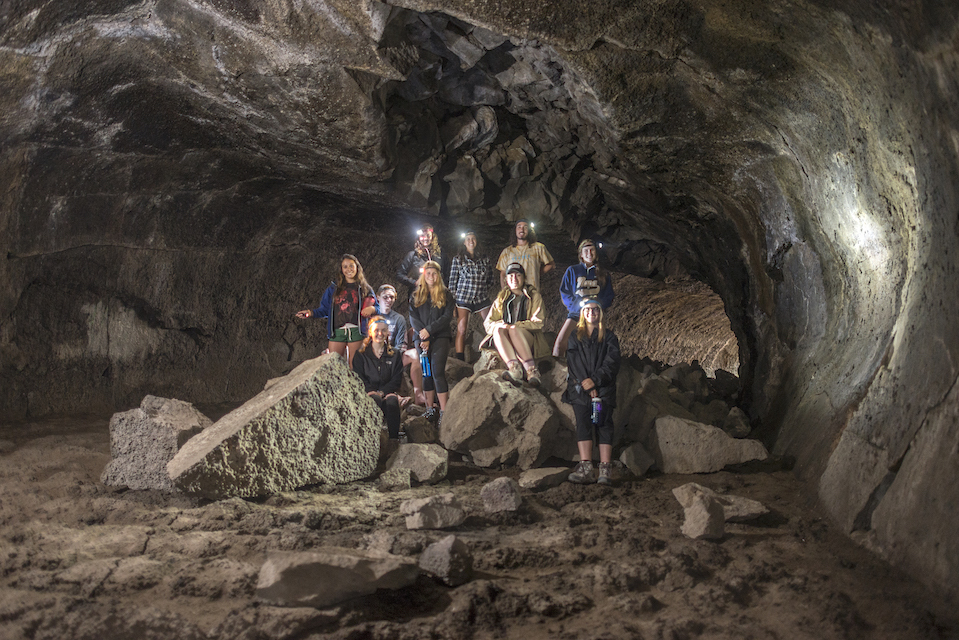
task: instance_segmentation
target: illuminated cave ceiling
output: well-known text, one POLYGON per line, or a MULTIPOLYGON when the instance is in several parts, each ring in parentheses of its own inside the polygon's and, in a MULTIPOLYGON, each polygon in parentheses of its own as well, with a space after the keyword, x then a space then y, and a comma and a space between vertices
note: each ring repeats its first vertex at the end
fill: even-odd
POLYGON ((274 311, 343 249, 335 241, 350 229, 382 246, 369 221, 416 212, 488 226, 525 215, 549 222, 575 239, 586 233, 606 237, 620 271, 639 273, 676 260, 722 295, 739 343, 750 410, 777 451, 795 457, 834 517, 847 528, 868 531, 892 560, 939 586, 955 590, 956 554, 937 540, 954 531, 957 517, 935 518, 942 504, 956 504, 956 385, 959 342, 955 289, 959 174, 957 8, 953 1, 901 2, 877 10, 867 1, 723 2, 528 2, 202 1, 62 3, 24 0, 0 6, 0 243, 7 258, 0 263, 0 406, 7 415, 123 402, 145 389, 182 389, 186 378, 202 380, 214 399, 232 399, 277 370, 275 335, 287 332, 274 311), (948 470, 949 478, 934 478, 927 469, 948 470))

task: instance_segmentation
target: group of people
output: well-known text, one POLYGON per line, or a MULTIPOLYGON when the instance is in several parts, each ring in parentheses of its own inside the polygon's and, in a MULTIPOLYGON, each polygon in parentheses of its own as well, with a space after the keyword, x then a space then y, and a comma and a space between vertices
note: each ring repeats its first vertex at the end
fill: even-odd
POLYGON ((414 248, 405 256, 395 276, 410 289, 408 318, 393 309, 398 294, 394 285, 383 284, 374 294, 355 255, 343 255, 337 279, 325 290, 318 308, 298 311, 297 318, 326 318, 329 350, 342 355, 364 383, 366 391, 383 411, 390 438, 400 438, 400 410, 410 399, 399 395, 404 368, 409 365, 415 403, 426 406, 425 417, 441 420, 450 393, 444 370, 452 347, 454 356, 465 361, 465 341, 471 313, 481 313, 486 335, 480 346, 495 349, 506 365, 504 379, 516 385, 540 386, 542 380, 536 361, 549 355, 568 360, 568 378, 563 400, 574 407, 580 462, 568 478, 575 483, 593 482, 592 448, 594 428, 598 434, 600 458, 598 483, 610 483, 616 373, 621 359, 617 336, 603 325, 603 311, 611 305, 614 295, 610 274, 597 264, 598 250, 593 240, 583 240, 578 247, 579 262, 566 270, 559 291, 569 313, 551 349, 543 334, 545 314, 539 286, 540 277, 556 266, 547 248, 536 240, 533 225, 522 219, 514 225, 511 244, 502 251, 495 265, 501 289, 492 301, 489 294, 497 282, 491 257, 482 249, 474 232, 466 231, 449 268, 449 287, 445 283, 442 250, 431 226, 419 230, 414 248), (455 338, 450 327, 456 317, 455 338))

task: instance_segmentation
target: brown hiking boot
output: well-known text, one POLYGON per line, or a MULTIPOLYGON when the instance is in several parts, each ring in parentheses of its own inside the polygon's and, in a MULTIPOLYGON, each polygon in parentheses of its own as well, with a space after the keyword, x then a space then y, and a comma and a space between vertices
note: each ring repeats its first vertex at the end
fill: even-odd
POLYGON ((567 478, 569 482, 579 484, 589 484, 595 482, 593 475, 593 466, 591 461, 580 461, 577 465, 573 472, 567 478))

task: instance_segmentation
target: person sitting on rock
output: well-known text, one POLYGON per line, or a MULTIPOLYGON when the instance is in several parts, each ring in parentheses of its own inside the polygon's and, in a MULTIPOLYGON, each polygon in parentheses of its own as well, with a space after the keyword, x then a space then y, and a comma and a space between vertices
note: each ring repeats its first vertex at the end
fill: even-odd
POLYGON ((562 358, 565 354, 569 337, 579 320, 582 300, 589 297, 597 298, 604 310, 609 309, 614 296, 611 275, 597 264, 597 247, 591 239, 586 239, 579 244, 578 251, 580 262, 567 268, 560 286, 561 298, 568 311, 567 317, 555 340, 552 353, 554 357, 562 358))
POLYGON ((389 345, 389 325, 383 317, 377 316, 369 321, 369 334, 354 358, 353 369, 363 382, 366 392, 376 403, 384 415, 390 439, 398 440, 399 436, 400 420, 400 408, 408 398, 404 399, 398 396, 403 374, 402 352, 389 345))
POLYGON ((574 334, 570 337, 566 357, 568 367, 567 384, 562 400, 572 406, 576 421, 577 439, 580 461, 568 478, 570 482, 584 484, 593 482, 592 448, 594 426, 598 435, 600 458, 598 483, 611 484, 611 465, 613 433, 612 411, 615 405, 616 379, 620 364, 620 351, 618 338, 611 330, 603 327, 603 306, 597 298, 585 298, 582 303, 579 320, 574 334))
POLYGON ((318 308, 311 310, 302 310, 295 314, 297 318, 327 318, 328 350, 347 358, 351 369, 354 356, 367 333, 367 319, 375 313, 375 296, 371 286, 367 282, 361 265, 355 256, 345 253, 341 259, 341 268, 335 283, 331 283, 324 293, 318 308))
POLYGON ((455 305, 452 295, 443 283, 440 265, 434 261, 429 261, 424 265, 424 269, 420 276, 411 302, 409 319, 414 332, 414 339, 418 357, 425 353, 429 363, 428 371, 424 371, 423 381, 427 410, 424 416, 431 419, 437 415, 434 403, 438 398, 440 420, 445 409, 449 391, 445 371, 452 336, 450 326, 455 305))
POLYGON ((542 297, 535 286, 526 283, 525 268, 515 261, 506 267, 506 285, 497 296, 484 323, 487 335, 481 346, 488 346, 491 342, 508 368, 502 377, 515 384, 521 384, 525 376, 529 384, 534 387, 540 385, 540 374, 535 364, 535 359, 549 354, 549 346, 543 335, 544 313, 542 297))
POLYGON ((490 289, 496 282, 492 269, 491 259, 478 245, 476 234, 470 230, 463 234, 463 241, 457 254, 452 260, 449 281, 449 288, 454 297, 456 304, 457 327, 455 339, 455 358, 466 361, 465 350, 466 335, 471 314, 480 313, 484 321, 491 305, 489 294, 490 289))
POLYGON ((408 292, 411 298, 416 288, 419 279, 427 262, 432 261, 440 265, 440 274, 443 274, 443 260, 441 254, 441 248, 432 226, 428 225, 417 231, 417 239, 412 250, 407 254, 396 272, 397 279, 408 287, 408 292))
POLYGON ((413 388, 413 399, 415 403, 421 405, 425 405, 425 397, 422 390, 423 384, 422 371, 415 350, 409 346, 409 327, 407 319, 392 308, 397 296, 396 288, 389 284, 384 284, 377 290, 377 313, 384 318, 390 328, 390 344, 402 354, 402 360, 404 367, 410 365, 410 376, 413 388))

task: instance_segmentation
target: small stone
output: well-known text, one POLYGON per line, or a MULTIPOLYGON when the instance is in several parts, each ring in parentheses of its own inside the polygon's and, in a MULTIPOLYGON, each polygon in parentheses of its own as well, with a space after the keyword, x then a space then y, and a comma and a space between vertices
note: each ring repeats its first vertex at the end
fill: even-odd
POLYGON ((698 495, 693 498, 693 502, 684 512, 685 519, 681 531, 686 536, 693 539, 719 539, 723 537, 725 532, 725 519, 723 509, 719 502, 703 495, 698 495))
POLYGON ((420 499, 414 499, 403 502, 400 509, 402 514, 406 516, 406 525, 408 529, 440 529, 454 527, 462 524, 467 516, 453 493, 448 493, 420 499))
POLYGON ((355 597, 371 594, 380 589, 398 589, 414 583, 420 570, 411 559, 383 552, 333 547, 329 547, 307 552, 272 552, 261 569, 256 589, 257 596, 267 603, 285 606, 305 606, 325 608, 355 597))
POLYGON ((406 468, 410 470, 412 479, 420 483, 433 484, 446 478, 448 471, 449 454, 447 450, 437 444, 400 444, 395 452, 387 462, 386 469, 406 468))
POLYGON ((547 468, 533 469, 523 472, 519 478, 519 488, 536 491, 559 486, 565 481, 572 469, 562 467, 560 468, 547 468))
POLYGON ((500 477, 485 485, 481 490, 481 495, 486 513, 495 513, 507 511, 516 511, 522 504, 523 500, 518 483, 513 479, 506 477, 500 477))
POLYGON ((459 586, 469 581, 472 577, 472 567, 473 561, 467 544, 452 534, 426 548, 419 559, 419 567, 425 572, 450 586, 459 586))
POLYGON ((718 502, 723 508, 725 520, 731 522, 744 522, 766 514, 768 510, 761 502, 740 496, 718 494, 708 488, 696 483, 689 483, 673 489, 673 494, 684 508, 690 507, 693 503, 696 496, 701 495, 718 502))
POLYGON ((382 492, 399 491, 410 489, 412 485, 412 471, 408 468, 393 468, 386 471, 380 475, 377 484, 378 490, 382 492))
POLYGON ((640 443, 634 443, 625 449, 620 456, 619 460, 626 469, 633 475, 639 478, 644 477, 647 472, 656 462, 653 458, 640 443))

